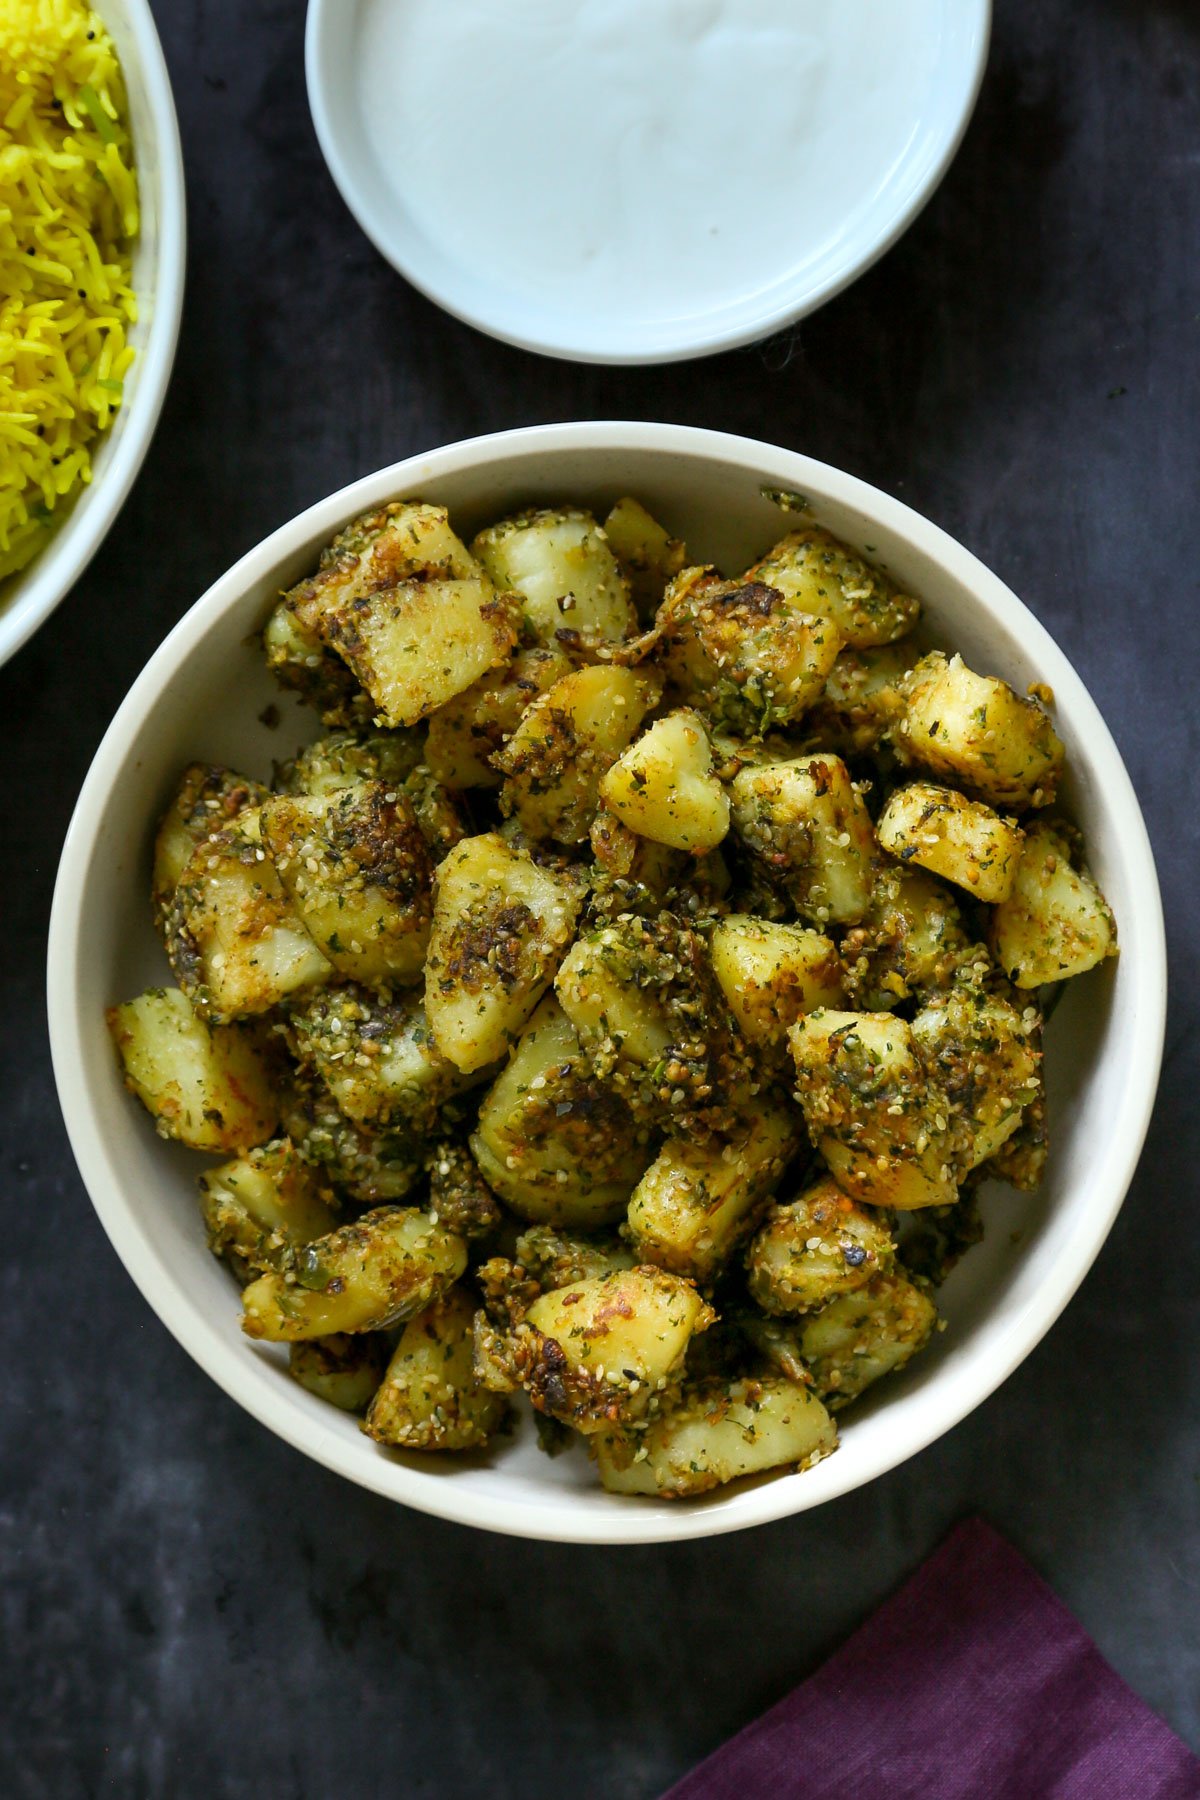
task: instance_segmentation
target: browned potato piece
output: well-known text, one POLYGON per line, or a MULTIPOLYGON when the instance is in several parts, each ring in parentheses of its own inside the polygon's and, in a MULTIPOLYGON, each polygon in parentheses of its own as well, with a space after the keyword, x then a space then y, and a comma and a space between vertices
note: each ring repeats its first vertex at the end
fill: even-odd
POLYGON ((263 631, 263 647, 268 668, 281 686, 293 692, 317 710, 324 723, 331 727, 370 726, 375 709, 369 696, 361 689, 346 664, 323 644, 315 630, 302 625, 286 598, 275 607, 263 631))
POLYGON ((260 840, 258 812, 248 812, 231 827, 199 844, 185 867, 175 891, 167 923, 169 960, 181 989, 191 997, 198 1011, 215 1020, 227 1020, 267 1012, 291 995, 326 982, 334 971, 304 926, 260 840))
POLYGON ((805 1470, 837 1448, 837 1430, 818 1397, 806 1387, 780 1377, 757 1380, 712 1378, 687 1389, 681 1398, 641 1431, 605 1434, 596 1439, 596 1453, 602 1485, 611 1493, 679 1498, 695 1496, 745 1476, 787 1466, 805 1470))
POLYGON ((743 914, 730 914, 716 923, 711 936, 712 965, 734 1017, 747 1040, 761 1050, 786 1050, 787 1032, 802 1014, 820 1007, 837 1007, 843 998, 841 967, 833 940, 807 927, 763 920, 743 914))
POLYGON ((514 816, 531 838, 552 838, 565 845, 585 842, 597 808, 601 779, 636 734, 646 713, 660 698, 661 682, 657 675, 614 666, 588 666, 561 678, 526 709, 515 731, 494 759, 506 777, 500 801, 505 814, 514 816))
POLYGON ((908 1209, 952 1203, 957 1194, 948 1104, 930 1083, 907 1023, 891 1014, 820 1011, 801 1017, 789 1034, 799 1078, 797 1093, 813 1142, 838 1183, 852 1198, 871 1205, 908 1209))
POLYGON ((795 1107, 766 1100, 727 1143, 714 1138, 705 1144, 669 1138, 638 1184, 629 1206, 628 1225, 642 1260, 707 1283, 727 1260, 740 1237, 753 1226, 755 1216, 780 1179, 803 1139, 802 1119, 795 1107))
POLYGON ((481 1077, 465 1075, 437 1050, 421 999, 412 993, 401 1002, 384 999, 360 987, 349 985, 323 991, 292 1011, 289 1023, 292 1046, 302 1066, 320 1078, 345 1118, 366 1131, 403 1123, 414 1136, 434 1130, 441 1106, 481 1077))
POLYGON ((376 592, 321 616, 321 635, 342 655, 373 700, 382 722, 392 727, 413 725, 468 688, 490 669, 507 662, 519 638, 514 610, 506 596, 495 597, 486 581, 473 578, 462 580, 412 580, 376 592))
POLYGON ((359 1415, 365 1412, 381 1382, 387 1362, 387 1339, 379 1333, 342 1334, 291 1343, 289 1347, 289 1374, 302 1386, 319 1398, 346 1412, 359 1415))
POLYGON ((824 1304, 838 1294, 855 1290, 891 1267, 895 1252, 885 1213, 858 1205, 827 1176, 806 1189, 792 1203, 773 1206, 751 1242, 747 1256, 750 1294, 763 1311, 776 1315, 800 1314, 824 1304))
POLYGON ((485 1181, 520 1218, 583 1229, 614 1221, 623 1215, 634 1187, 650 1159, 646 1131, 636 1128, 624 1102, 594 1077, 576 1031, 551 995, 546 996, 529 1022, 510 1059, 482 1102, 472 1147, 485 1181))
POLYGON ((715 849, 728 832, 730 813, 728 796, 712 769, 712 753, 703 719, 691 709, 679 709, 652 723, 608 770, 599 785, 603 801, 631 831, 671 848, 701 855, 715 849))
POLYGON ((285 1270, 264 1273, 244 1290, 242 1330, 250 1337, 287 1342, 337 1334, 381 1330, 422 1310, 455 1282, 467 1266, 465 1242, 415 1208, 388 1207, 371 1212, 294 1252, 285 1270))
POLYGON ((152 883, 152 902, 157 920, 163 928, 179 879, 197 846, 235 822, 243 814, 261 805, 269 793, 261 784, 221 766, 193 763, 185 769, 175 796, 160 821, 155 841, 152 883))
POLYGON ((946 984, 971 941, 952 891, 925 869, 889 862, 875 871, 870 905, 860 924, 844 934, 841 951, 847 997, 854 1009, 888 1011, 914 994, 946 984))
POLYGON ((411 1451, 461 1451, 482 1448, 503 1420, 508 1407, 504 1397, 481 1386, 475 1376, 472 1352, 474 1303, 462 1287, 455 1287, 407 1322, 368 1410, 363 1429, 379 1443, 411 1451))
POLYGON ((933 651, 917 664, 907 679, 905 713, 893 737, 899 754, 947 781, 965 787, 994 806, 1020 808, 1045 806, 1053 801, 1066 753, 1046 712, 1036 699, 1019 696, 1008 684, 996 678, 974 674, 957 654, 950 658, 933 651))
POLYGON ((541 647, 519 651, 508 666, 490 673, 435 712, 429 720, 426 755, 433 774, 450 789, 499 787, 502 777, 492 758, 505 746, 531 702, 572 670, 569 658, 558 647, 541 647))
POLYGON ((536 1409, 590 1434, 621 1422, 643 1418, 657 1406, 681 1370, 690 1340, 709 1325, 715 1316, 691 1284, 656 1268, 639 1267, 576 1283, 537 1298, 512 1336, 517 1372, 536 1409))
POLYGON ((276 792, 291 795, 328 795, 363 782, 377 781, 400 787, 421 763, 423 750, 419 729, 390 731, 336 732, 324 736, 307 745, 277 771, 274 785, 276 792))
POLYGON ((403 794, 383 781, 365 781, 321 795, 278 796, 261 809, 261 831, 281 882, 306 930, 338 973, 374 986, 417 981, 422 974, 433 910, 431 859, 412 807, 403 794))
POLYGON ((968 970, 952 989, 931 996, 912 1020, 912 1035, 918 1051, 948 1104, 951 1129, 956 1148, 955 1163, 964 1175, 992 1156, 1018 1128, 1024 1108, 1040 1095, 1040 1017, 1032 1006, 1023 1014, 1001 996, 986 990, 987 969, 985 960, 976 971, 968 970))
POLYGON ((667 582, 681 571, 687 560, 686 548, 682 541, 672 537, 636 498, 625 496, 617 501, 604 521, 604 533, 629 583, 639 617, 649 624, 662 598, 667 582))
POLYGON ((875 837, 868 811, 840 757, 812 755, 781 763, 753 764, 741 769, 732 782, 733 821, 742 840, 759 861, 767 878, 783 888, 798 912, 815 923, 852 923, 862 917, 870 901, 875 837))
POLYGON ((739 1105, 749 1097, 758 1079, 751 1052, 736 1027, 713 971, 702 935, 665 913, 649 919, 622 910, 613 921, 580 937, 565 957, 554 983, 559 1002, 577 1031, 600 1079, 627 1100, 637 1119, 681 1136, 691 1134, 699 1138, 736 1129, 739 1105))
POLYGON ((1079 836, 1061 821, 1047 820, 1030 823, 1010 894, 996 909, 991 921, 990 942, 999 964, 1018 987, 1028 989, 1079 975, 1117 952, 1116 925, 1105 898, 1081 861, 1079 836))
POLYGON ((1005 900, 1012 890, 1024 838, 1021 829, 982 803, 970 800, 954 790, 925 782, 914 782, 893 792, 876 827, 879 844, 903 862, 914 862, 959 885, 981 901, 994 904, 1005 900))
POLYGON ((244 1285, 254 1272, 283 1267, 289 1252, 335 1229, 338 1220, 314 1172, 286 1138, 249 1151, 233 1161, 205 1172, 200 1178, 201 1207, 212 1251, 226 1260, 244 1285))
POLYGON ((866 1287, 840 1295, 804 1320, 799 1349, 811 1372, 818 1393, 832 1412, 846 1406, 876 1380, 903 1367, 929 1341, 938 1320, 935 1305, 920 1289, 899 1274, 877 1275, 866 1287))
POLYGON ((459 1069, 470 1074, 497 1060, 514 1043, 549 984, 572 936, 582 897, 578 881, 540 866, 492 832, 460 843, 438 868, 433 924, 426 968, 426 1011, 437 1048, 459 1069))
POLYGON ((887 738, 904 713, 903 683, 918 654, 908 641, 860 649, 848 647, 840 651, 819 699, 802 721, 805 747, 852 757, 871 754, 887 738))
POLYGON ((685 569, 669 586, 658 617, 668 678, 684 700, 709 717, 717 728, 756 737, 799 718, 819 696, 842 644, 842 636, 829 617, 814 617, 775 588, 754 580, 726 583, 712 568, 685 569))
POLYGON ((107 1023, 123 1067, 125 1083, 153 1115, 160 1135, 176 1139, 196 1150, 235 1152, 263 1143, 272 1136, 279 1118, 274 1066, 261 1036, 251 1027, 210 1024, 197 1014, 190 1000, 177 989, 151 989, 130 1002, 108 1009, 107 1023))
POLYGON ((574 507, 528 511, 487 528, 476 536, 471 549, 499 588, 520 595, 526 626, 542 643, 553 643, 557 631, 566 628, 595 643, 627 637, 637 625, 627 582, 605 536, 590 513, 574 507))
POLYGON ((745 580, 768 584, 784 592, 796 609, 831 619, 846 644, 859 649, 885 644, 904 636, 914 625, 920 613, 919 601, 898 591, 891 579, 826 530, 808 525, 787 535, 748 571, 745 580))

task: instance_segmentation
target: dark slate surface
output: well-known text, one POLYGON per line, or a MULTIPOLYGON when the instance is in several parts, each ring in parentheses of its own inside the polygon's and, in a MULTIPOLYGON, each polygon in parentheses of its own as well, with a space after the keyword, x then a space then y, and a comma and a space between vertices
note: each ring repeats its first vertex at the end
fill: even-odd
POLYGON ((903 243, 855 288, 782 341, 699 365, 628 373, 553 365, 477 337, 410 292, 359 235, 322 168, 305 107, 301 0, 158 0, 187 152, 191 207, 190 287, 181 352, 159 440, 123 517, 77 593, 0 679, 10 749, 0 836, 6 868, 2 1077, 7 1250, 0 1265, 0 1791, 12 1796, 442 1796, 648 1796, 806 1673, 968 1510, 983 1507, 1052 1581, 1118 1668, 1194 1745, 1200 1746, 1200 1244, 1192 1171, 1197 1152, 1196 675, 1200 147, 1200 17, 1190 0, 1000 0, 991 66, 976 120, 947 183, 903 243), (1076 662, 1111 723, 1150 816, 1173 938, 1173 1002, 1161 1099, 1138 1181, 1101 1261, 1053 1335, 971 1420, 868 1492, 749 1535, 651 1551, 584 1551, 492 1539, 393 1508, 310 1465, 243 1416, 184 1356, 133 1290, 91 1214, 58 1119, 43 1023, 42 964, 52 877, 75 792, 109 717, 147 655, 207 583, 270 528, 338 484, 415 449, 493 427, 586 416, 666 418, 763 435, 848 467, 927 512, 986 559, 1029 601, 1076 662))

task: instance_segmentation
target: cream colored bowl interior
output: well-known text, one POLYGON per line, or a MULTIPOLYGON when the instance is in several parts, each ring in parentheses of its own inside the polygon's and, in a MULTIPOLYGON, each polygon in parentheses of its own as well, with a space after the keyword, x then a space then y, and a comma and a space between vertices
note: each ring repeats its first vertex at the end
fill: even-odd
POLYGON ((1061 1311, 1102 1244, 1132 1176, 1152 1106, 1162 1042, 1165 974, 1161 912, 1147 835, 1124 768, 1098 712, 1062 653, 1004 585, 955 542, 903 506, 837 470, 755 442, 667 426, 607 424, 540 428, 462 444, 381 471, 312 508, 253 550, 188 613, 147 666, 113 722, 82 791, 59 871, 50 942, 49 1003, 56 1078, 75 1153, 98 1213, 135 1282, 180 1342, 236 1400, 288 1441, 364 1486, 434 1514, 501 1531, 566 1540, 651 1541, 724 1532, 812 1506, 857 1486, 923 1447, 979 1403, 1025 1356, 1061 1311), (251 640, 281 588, 303 576, 337 527, 367 506, 398 496, 446 503, 461 534, 519 504, 575 499, 600 511, 625 490, 637 493, 700 557, 736 570, 789 525, 763 488, 800 490, 821 522, 874 556, 925 601, 929 635, 1022 690, 1035 678, 1051 684, 1071 774, 1064 801, 1086 833, 1092 865, 1117 914, 1121 957, 1071 986, 1047 1029, 1047 1059, 1054 1149, 1043 1189, 1032 1197, 997 1188, 984 1200, 989 1233, 942 1289, 946 1330, 903 1376, 889 1380, 844 1420, 842 1448, 812 1472, 771 1477, 691 1504, 617 1499, 599 1491, 584 1456, 543 1457, 527 1427, 483 1458, 445 1461, 384 1451, 287 1377, 280 1354, 241 1337, 237 1288, 206 1249, 194 1192, 200 1157, 157 1138, 146 1115, 123 1090, 104 1026, 105 1007, 169 976, 148 917, 149 852, 154 825, 183 763, 196 758, 224 762, 261 777, 317 730, 312 715, 276 691, 251 640), (274 700, 284 716, 273 730, 260 717, 274 700))

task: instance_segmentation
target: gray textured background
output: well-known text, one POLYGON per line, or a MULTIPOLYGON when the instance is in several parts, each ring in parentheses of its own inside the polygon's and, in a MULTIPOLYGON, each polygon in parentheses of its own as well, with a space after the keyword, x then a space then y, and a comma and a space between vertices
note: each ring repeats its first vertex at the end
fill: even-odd
POLYGON ((300 0, 157 0, 188 155, 191 274, 180 356, 161 431, 130 504, 78 591, 0 679, 0 715, 11 721, 0 831, 6 871, 1 1069, 7 1246, 0 1265, 0 1790, 6 1796, 348 1797, 475 1795, 647 1797, 812 1668, 969 1509, 983 1508, 1058 1588, 1120 1672, 1200 1747, 1200 1221, 1197 1217, 1196 633, 1200 443, 1200 9, 1193 0, 999 0, 992 61, 977 116, 950 178, 905 241, 853 289, 784 340, 703 364, 628 373, 549 364, 477 337, 410 292, 360 236, 321 165, 305 107, 300 0), (76 790, 106 723, 144 659, 210 580, 270 528, 345 480, 428 444, 517 423, 589 416, 664 418, 762 435, 849 468, 926 512, 998 569, 1058 636, 1107 714, 1150 817, 1172 933, 1173 1001, 1162 1095, 1138 1182, 1098 1266, 1050 1338, 976 1415, 905 1468, 823 1511, 731 1539, 650 1551, 587 1551, 492 1539, 393 1508, 312 1466, 245 1417, 186 1359, 139 1298, 102 1236, 73 1167, 55 1102, 43 1021, 42 958, 54 867, 76 790))

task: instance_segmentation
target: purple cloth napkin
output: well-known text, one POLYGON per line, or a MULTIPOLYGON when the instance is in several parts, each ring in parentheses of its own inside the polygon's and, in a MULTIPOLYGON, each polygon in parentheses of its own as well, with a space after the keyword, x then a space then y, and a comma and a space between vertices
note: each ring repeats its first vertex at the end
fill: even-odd
POLYGON ((818 1672, 673 1787, 663 1800, 1026 1800, 1200 1800, 1200 1761, 1110 1668, 1076 1620, 1011 1546, 980 1518, 961 1524, 935 1554, 818 1672))

